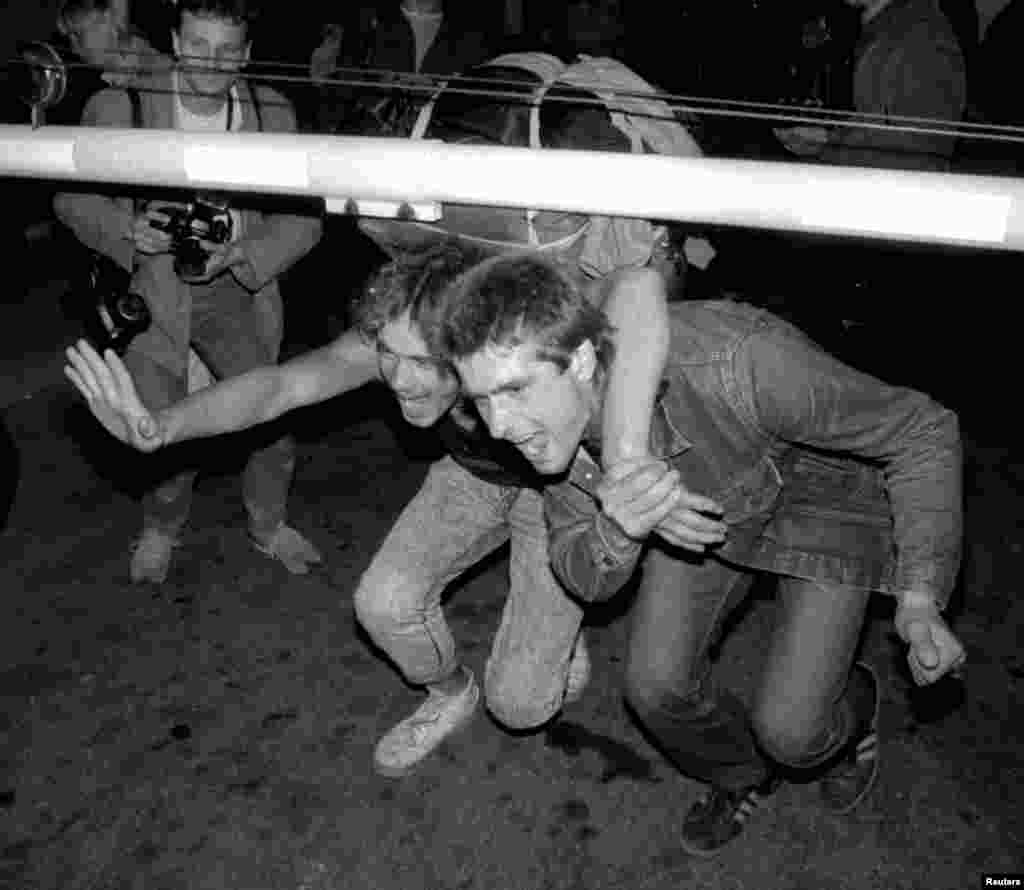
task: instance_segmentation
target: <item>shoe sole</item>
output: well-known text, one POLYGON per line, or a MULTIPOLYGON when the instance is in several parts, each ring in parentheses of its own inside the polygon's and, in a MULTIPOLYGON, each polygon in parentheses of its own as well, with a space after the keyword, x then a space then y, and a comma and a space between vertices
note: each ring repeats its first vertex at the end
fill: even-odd
POLYGON ((396 779, 405 777, 413 773, 426 761, 447 741, 468 729, 477 714, 480 697, 478 695, 474 703, 473 709, 466 718, 446 733, 439 743, 422 757, 407 766, 399 767, 379 763, 374 757, 373 762, 374 772, 382 777, 396 779))
POLYGON ((736 836, 723 844, 720 847, 710 850, 692 846, 683 839, 680 839, 680 845, 683 851, 688 854, 703 859, 711 859, 717 857, 740 836, 736 836))

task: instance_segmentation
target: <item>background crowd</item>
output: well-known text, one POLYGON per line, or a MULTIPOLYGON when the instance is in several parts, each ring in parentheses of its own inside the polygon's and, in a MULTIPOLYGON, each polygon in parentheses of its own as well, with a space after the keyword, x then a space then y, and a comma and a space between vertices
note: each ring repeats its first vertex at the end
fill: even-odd
MULTIPOLYGON (((561 3, 475 4, 450 0, 379 0, 336 7, 310 3, 267 3, 251 37, 257 49, 246 70, 248 80, 272 85, 294 105, 299 131, 408 134, 420 92, 390 89, 401 72, 435 75, 460 72, 507 51, 542 51, 569 61, 581 53, 618 59, 653 85, 683 99, 729 99, 898 117, 930 118, 948 122, 1014 124, 1024 118, 1017 90, 1006 89, 1018 64, 1016 50, 1024 21, 1021 0, 1011 0, 983 24, 974 0, 824 0, 790 3, 737 0, 713 4, 684 3, 668 7, 645 0, 567 0, 561 3)), ((914 324, 945 287, 970 285, 1005 260, 923 250, 758 232, 718 232, 714 289, 726 288, 827 329, 834 318, 861 323, 890 314, 894 288, 914 324), (915 294, 931 294, 924 307, 897 283, 913 280, 915 294), (834 297, 824 307, 818 294, 825 274, 834 297)), ((1019 142, 851 127, 781 126, 769 119, 701 112, 688 120, 706 155, 1015 175, 1024 157, 1019 142)), ((21 16, 7 6, 14 27, 3 29, 7 57, 16 58, 16 40, 48 38, 76 63, 65 100, 47 113, 50 123, 77 123, 88 96, 107 83, 127 78, 172 56, 173 0, 92 0, 69 5, 77 21, 63 24, 57 3, 42 4, 21 16)), ((350 224, 331 218, 323 243, 295 268, 283 286, 287 297, 323 277, 323 264, 343 242, 349 262, 330 272, 341 288, 358 287, 381 258, 365 242, 354 242, 350 224)), ((28 197, 4 220, 5 240, 26 238, 43 249, 26 253, 15 274, 25 284, 50 264, 40 262, 54 242, 48 195, 33 184, 6 181, 4 191, 28 197)), ((290 326, 307 338, 343 322, 317 300, 302 299, 289 314, 290 326)), ((9 80, 0 97, 3 121, 25 121, 28 113, 9 80)), ((887 318, 884 328, 896 331, 896 320, 887 318)))

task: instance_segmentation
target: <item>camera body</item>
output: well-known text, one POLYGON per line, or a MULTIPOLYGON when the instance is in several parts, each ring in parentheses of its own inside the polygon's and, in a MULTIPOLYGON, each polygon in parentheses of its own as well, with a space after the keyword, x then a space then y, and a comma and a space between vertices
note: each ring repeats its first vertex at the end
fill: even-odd
POLYGON ((131 275, 102 254, 94 254, 88 272, 85 291, 91 295, 92 306, 84 319, 87 337, 100 352, 109 348, 121 354, 133 338, 147 329, 151 322, 150 310, 142 297, 131 290, 131 275))
POLYGON ((111 292, 104 295, 100 304, 102 309, 101 318, 106 326, 108 318, 110 326, 107 332, 109 347, 121 354, 132 339, 147 329, 151 322, 151 316, 147 305, 141 296, 132 292, 117 293, 111 292))
POLYGON ((167 223, 151 219, 150 226, 170 235, 175 271, 178 276, 184 279, 200 277, 204 273, 210 253, 202 246, 202 241, 224 244, 231 240, 233 232, 233 222, 227 204, 205 197, 198 197, 186 206, 164 206, 152 208, 168 217, 167 223))

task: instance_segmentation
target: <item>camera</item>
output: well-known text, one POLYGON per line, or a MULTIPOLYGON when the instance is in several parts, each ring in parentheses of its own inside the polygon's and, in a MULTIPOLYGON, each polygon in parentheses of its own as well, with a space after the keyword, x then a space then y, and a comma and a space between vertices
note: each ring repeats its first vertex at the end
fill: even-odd
POLYGON ((130 275, 106 257, 95 253, 88 272, 87 291, 92 297, 93 304, 84 321, 88 338, 101 354, 107 347, 122 355, 130 340, 148 328, 151 322, 151 315, 144 298, 130 290, 130 275))
POLYGON ((109 293, 104 296, 100 305, 104 312, 100 313, 105 326, 108 318, 110 326, 107 331, 107 345, 118 353, 122 353, 132 339, 147 329, 151 322, 151 316, 147 305, 140 295, 130 292, 123 293, 109 293))
POLYGON ((223 244, 231 240, 233 229, 231 214, 226 203, 205 197, 198 197, 186 206, 162 206, 152 208, 168 217, 167 221, 150 220, 150 226, 171 235, 171 251, 174 255, 174 266, 176 274, 182 279, 195 278, 203 276, 210 253, 202 246, 201 241, 223 244))

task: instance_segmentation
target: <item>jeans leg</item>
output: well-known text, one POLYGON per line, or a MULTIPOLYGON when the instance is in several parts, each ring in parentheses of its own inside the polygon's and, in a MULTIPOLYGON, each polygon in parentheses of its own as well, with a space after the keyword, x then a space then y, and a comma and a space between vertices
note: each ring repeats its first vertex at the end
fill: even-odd
POLYGON ((870 592, 860 588, 782 577, 778 588, 779 612, 760 688, 751 715, 759 741, 768 755, 793 768, 811 768, 828 760, 852 738, 865 716, 856 713, 851 700, 850 677, 870 592))
POLYGON ((583 613, 581 606, 567 595, 551 571, 548 555, 548 537, 541 493, 522 488, 509 510, 509 523, 511 531, 509 593, 485 672, 485 688, 488 707, 497 719, 507 726, 518 729, 532 728, 545 722, 557 712, 563 701, 568 669, 583 613))
POLYGON ((287 519, 287 501, 295 468, 295 443, 293 437, 285 435, 277 439, 265 447, 254 449, 243 472, 242 481, 243 500, 248 513, 251 534, 259 541, 264 541, 274 534, 287 519))
POLYGON ((441 597, 449 582, 508 539, 507 514, 510 490, 481 481, 447 456, 431 466, 424 484, 400 515, 359 582, 354 599, 357 619, 376 644, 394 661, 409 682, 417 684, 437 683, 451 676, 457 665, 454 640, 441 608, 441 597))
MULTIPOLYGON (((277 345, 268 341, 265 326, 253 306, 251 297, 230 287, 220 287, 203 299, 197 299, 193 306, 192 337, 196 350, 219 380, 234 377, 256 368, 277 363, 277 345)), ((253 448, 242 475, 242 495, 249 516, 250 532, 259 540, 267 540, 286 520, 287 500, 295 467, 295 444, 291 436, 283 436, 267 444, 265 438, 253 448)))
POLYGON ((709 652, 726 617, 745 597, 753 576, 714 559, 678 556, 654 545, 645 558, 638 599, 634 607, 626 677, 626 696, 634 712, 678 768, 688 775, 723 788, 738 789, 757 784, 767 777, 770 768, 757 748, 744 706, 732 693, 713 687, 709 652))
MULTIPOLYGON (((187 520, 190 508, 195 471, 183 468, 180 459, 183 452, 173 448, 146 458, 147 473, 152 472, 157 482, 144 493, 142 500, 144 529, 156 529, 173 536, 177 535, 187 520)), ((123 359, 130 372, 141 400, 150 411, 161 410, 185 397, 187 380, 177 376, 136 350, 128 349, 123 359)))

